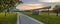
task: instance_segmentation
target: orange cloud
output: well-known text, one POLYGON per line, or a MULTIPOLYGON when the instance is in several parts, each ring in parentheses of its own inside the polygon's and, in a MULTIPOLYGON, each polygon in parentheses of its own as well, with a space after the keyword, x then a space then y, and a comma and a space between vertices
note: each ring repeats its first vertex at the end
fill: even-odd
POLYGON ((19 5, 15 8, 22 10, 28 10, 40 8, 45 7, 43 4, 21 4, 23 5, 19 5))

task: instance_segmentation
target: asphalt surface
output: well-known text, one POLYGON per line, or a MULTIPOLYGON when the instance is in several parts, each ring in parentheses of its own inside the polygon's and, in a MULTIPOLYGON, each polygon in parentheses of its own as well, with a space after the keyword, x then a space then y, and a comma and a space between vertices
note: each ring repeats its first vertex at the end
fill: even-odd
POLYGON ((35 19, 32 18, 28 16, 18 12, 17 20, 17 24, 45 24, 41 22, 40 22, 35 19))

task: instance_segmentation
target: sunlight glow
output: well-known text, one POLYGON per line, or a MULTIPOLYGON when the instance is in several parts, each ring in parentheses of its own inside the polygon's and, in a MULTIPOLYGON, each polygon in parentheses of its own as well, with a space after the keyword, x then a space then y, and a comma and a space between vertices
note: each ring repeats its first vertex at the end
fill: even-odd
POLYGON ((20 5, 16 7, 17 9, 24 10, 28 10, 40 8, 44 7, 46 7, 41 4, 22 4, 24 5, 20 5))
POLYGON ((60 2, 60 0, 41 0, 39 1, 46 2, 60 2))

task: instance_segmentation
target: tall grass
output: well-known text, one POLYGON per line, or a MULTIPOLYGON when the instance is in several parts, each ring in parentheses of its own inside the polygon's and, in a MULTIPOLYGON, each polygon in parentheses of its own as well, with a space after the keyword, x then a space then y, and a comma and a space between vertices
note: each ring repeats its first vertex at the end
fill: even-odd
POLYGON ((17 17, 17 13, 15 12, 7 12, 5 17, 5 12, 1 12, 0 15, 0 24, 16 24, 17 17))
POLYGON ((40 12, 38 16, 32 15, 31 12, 22 12, 22 13, 27 15, 38 20, 39 21, 40 21, 46 24, 60 24, 60 15, 59 13, 57 17, 56 14, 57 13, 54 13, 50 12, 48 17, 48 13, 46 12, 40 12))

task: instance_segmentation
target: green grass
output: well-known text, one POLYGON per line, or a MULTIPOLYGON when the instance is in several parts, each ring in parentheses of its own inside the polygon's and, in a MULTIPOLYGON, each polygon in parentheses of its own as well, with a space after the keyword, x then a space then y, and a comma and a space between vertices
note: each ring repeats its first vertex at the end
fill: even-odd
POLYGON ((14 12, 8 13, 8 11, 5 17, 5 12, 1 12, 0 15, 0 24, 16 24, 17 16, 16 12, 14 12))
POLYGON ((57 13, 51 13, 53 12, 48 13, 50 14, 49 17, 47 12, 40 12, 38 16, 32 15, 31 12, 21 12, 33 18, 37 19, 37 20, 42 22, 46 24, 60 24, 60 13, 57 17, 56 14, 57 13))

